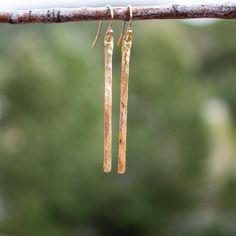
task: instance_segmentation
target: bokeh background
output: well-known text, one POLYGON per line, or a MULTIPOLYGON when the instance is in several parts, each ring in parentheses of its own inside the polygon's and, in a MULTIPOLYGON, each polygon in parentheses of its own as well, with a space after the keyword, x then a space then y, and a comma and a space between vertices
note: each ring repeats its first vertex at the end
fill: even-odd
MULTIPOLYGON (((181 21, 163 21, 133 22, 134 38, 130 69, 127 160, 127 173, 123 176, 117 174, 118 133, 121 53, 119 48, 115 48, 113 64, 114 71, 113 82, 113 172, 105 175, 102 170, 103 153, 103 44, 101 38, 96 49, 92 49, 91 45, 97 29, 97 22, 89 23, 75 23, 55 25, 31 25, 19 26, 1 25, 0 56, 0 234, 6 236, 119 236, 236 236, 236 175, 235 152, 236 116, 236 25, 234 21, 218 21, 213 24, 197 26, 181 21)), ((114 23, 115 37, 116 41, 122 24, 114 23)))

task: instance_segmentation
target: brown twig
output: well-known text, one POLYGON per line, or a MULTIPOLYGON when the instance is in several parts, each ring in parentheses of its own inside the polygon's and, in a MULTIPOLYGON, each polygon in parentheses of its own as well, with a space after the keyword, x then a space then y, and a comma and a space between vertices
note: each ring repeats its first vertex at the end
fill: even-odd
MULTIPOLYGON (((110 12, 107 7, 91 8, 85 8, 67 8, 43 9, 21 10, 10 10, 0 11, 0 23, 20 24, 29 23, 57 23, 68 22, 83 21, 102 20, 106 20, 110 19, 110 12)), ((179 5, 165 6, 133 7, 133 20, 167 19, 180 19, 203 18, 211 18, 232 19, 236 19, 236 3, 229 3, 225 4, 218 4, 196 5, 179 5)), ((129 17, 128 12, 126 7, 113 7, 114 15, 114 20, 128 20, 129 17)))

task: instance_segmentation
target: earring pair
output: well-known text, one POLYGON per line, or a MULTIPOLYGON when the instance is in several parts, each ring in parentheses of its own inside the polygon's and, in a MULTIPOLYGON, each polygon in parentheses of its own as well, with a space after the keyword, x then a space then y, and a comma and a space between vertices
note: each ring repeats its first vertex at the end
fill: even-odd
MULTIPOLYGON (((129 4, 128 9, 130 14, 129 21, 126 33, 124 37, 125 26, 126 22, 124 20, 118 44, 118 47, 122 43, 121 80, 120 105, 120 111, 119 134, 119 143, 118 166, 118 173, 123 174, 126 170, 126 154, 127 132, 127 119, 128 97, 128 91, 129 69, 130 56, 132 44, 132 30, 131 26, 132 16, 132 8, 129 4)), ((112 165, 112 58, 114 45, 113 32, 112 27, 114 14, 112 8, 109 4, 107 7, 111 15, 111 19, 104 40, 104 68, 105 72, 104 77, 105 81, 104 90, 105 90, 104 95, 104 160, 103 164, 104 172, 110 172, 112 165)), ((93 47, 95 47, 100 35, 101 29, 104 21, 100 21, 98 31, 93 44, 93 47)))

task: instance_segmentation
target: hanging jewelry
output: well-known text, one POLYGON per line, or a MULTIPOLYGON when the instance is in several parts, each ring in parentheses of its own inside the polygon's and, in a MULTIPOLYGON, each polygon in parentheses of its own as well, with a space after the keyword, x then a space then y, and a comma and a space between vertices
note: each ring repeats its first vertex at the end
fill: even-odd
MULTIPOLYGON (((130 13, 130 19, 128 25, 127 31, 124 37, 122 37, 123 35, 124 30, 125 26, 125 22, 123 25, 121 33, 122 45, 122 55, 121 76, 121 85, 120 106, 120 113, 119 134, 119 146, 118 167, 118 173, 122 174, 125 173, 126 169, 126 154, 127 132, 127 119, 128 97, 128 88, 129 72, 129 68, 130 56, 132 44, 132 30, 131 26, 132 16, 132 8, 129 4, 128 8, 130 13)), ((121 40, 120 39, 118 45, 119 44, 121 40)))
MULTIPOLYGON (((104 172, 110 172, 112 167, 112 65, 113 43, 113 32, 112 28, 113 18, 113 10, 110 5, 106 6, 109 8, 111 15, 111 20, 104 39, 104 67, 105 73, 104 78, 105 76, 104 93, 104 159, 103 166, 104 172)), ((93 47, 95 47, 100 35, 100 32, 104 21, 100 21, 100 22, 97 34, 93 44, 93 47)))

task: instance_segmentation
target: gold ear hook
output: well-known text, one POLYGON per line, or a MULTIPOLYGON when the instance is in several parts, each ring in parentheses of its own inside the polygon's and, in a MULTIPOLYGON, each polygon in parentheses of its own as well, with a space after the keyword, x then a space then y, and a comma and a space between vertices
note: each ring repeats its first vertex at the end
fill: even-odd
MULTIPOLYGON (((104 21, 102 19, 99 24, 98 30, 96 36, 92 45, 93 48, 95 48, 97 43, 100 36, 100 34, 103 24, 104 21)), ((112 7, 109 5, 105 6, 110 10, 111 18, 109 26, 109 28, 111 28, 113 23, 113 18, 114 16, 112 7)))
MULTIPOLYGON (((124 21, 122 25, 122 27, 120 35, 117 46, 119 47, 121 44, 125 29, 126 21, 124 21)), ((131 28, 131 25, 133 16, 133 12, 132 7, 131 5, 128 5, 127 9, 128 9, 130 14, 129 17, 129 21, 128 28, 131 28)))
POLYGON ((129 12, 130 14, 128 27, 131 28, 132 20, 133 16, 133 12, 132 7, 131 5, 128 5, 129 12))
POLYGON ((109 8, 111 16, 110 25, 109 23, 109 28, 111 28, 113 23, 114 13, 112 7, 109 5, 107 5, 107 8, 109 8))
POLYGON ((117 46, 120 47, 124 33, 126 22, 127 21, 123 21, 122 27, 118 42, 117 46))

